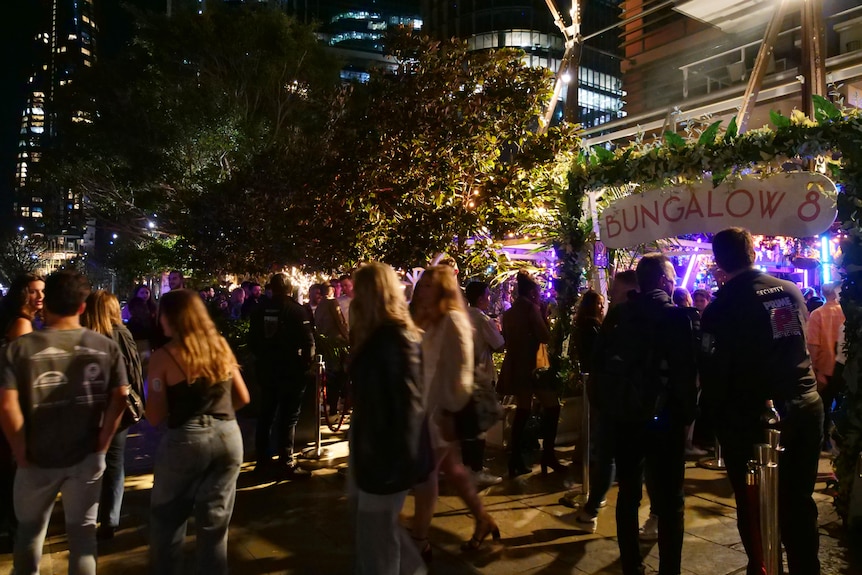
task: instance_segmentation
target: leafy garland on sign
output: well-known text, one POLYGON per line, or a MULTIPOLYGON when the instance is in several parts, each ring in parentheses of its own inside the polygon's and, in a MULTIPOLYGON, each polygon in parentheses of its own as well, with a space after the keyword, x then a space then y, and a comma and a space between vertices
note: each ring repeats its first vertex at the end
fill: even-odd
POLYGON ((815 95, 813 120, 797 110, 789 117, 771 112, 773 128, 765 127, 739 134, 735 117, 722 133, 720 120, 706 127, 696 138, 686 139, 676 133, 666 132, 662 142, 645 144, 639 140, 612 152, 602 147, 595 147, 580 154, 569 175, 569 186, 560 215, 560 228, 556 246, 566 289, 559 302, 573 307, 583 273, 585 250, 591 231, 583 216, 584 199, 589 192, 630 183, 638 183, 641 190, 710 178, 714 185, 749 171, 764 173, 782 171, 784 163, 799 164, 813 161, 824 163, 828 174, 844 192, 838 196, 838 220, 848 239, 842 244, 843 282, 841 304, 846 316, 846 337, 848 354, 845 378, 848 382, 843 412, 836 415, 840 453, 833 463, 840 487, 834 502, 838 512, 846 522, 850 493, 862 444, 862 393, 858 385, 862 367, 862 211, 862 111, 840 109, 827 99, 815 95))

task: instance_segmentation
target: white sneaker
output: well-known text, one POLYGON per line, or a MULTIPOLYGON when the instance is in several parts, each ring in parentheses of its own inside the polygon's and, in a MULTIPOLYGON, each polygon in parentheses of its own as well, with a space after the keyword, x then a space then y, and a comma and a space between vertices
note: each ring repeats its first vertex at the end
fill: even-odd
POLYGON ((483 469, 482 471, 473 471, 472 474, 474 482, 477 487, 485 487, 498 484, 504 481, 502 477, 491 474, 483 469))
POLYGON ((656 541, 658 538, 658 516, 656 515, 650 514, 648 518, 639 530, 639 539, 642 541, 656 541))
POLYGON ((595 533, 597 529, 597 516, 594 516, 582 509, 578 513, 575 518, 575 523, 578 528, 591 533, 595 533))

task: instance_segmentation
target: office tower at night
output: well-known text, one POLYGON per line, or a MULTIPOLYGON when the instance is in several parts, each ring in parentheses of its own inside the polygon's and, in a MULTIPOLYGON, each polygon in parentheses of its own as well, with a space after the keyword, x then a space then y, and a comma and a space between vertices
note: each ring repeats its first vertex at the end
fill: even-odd
MULTIPOLYGON (((423 0, 422 12, 425 32, 436 38, 458 37, 467 40, 471 49, 478 50, 512 47, 524 50, 526 63, 532 66, 544 67, 556 72, 559 68, 565 49, 564 39, 546 3, 542 0, 468 0, 460 2, 441 0, 423 0)), ((582 46, 578 80, 578 120, 584 127, 593 127, 616 119, 622 116, 623 96, 620 77, 620 58, 617 34, 614 30, 602 31, 615 25, 618 21, 620 0, 582 0, 580 9, 581 17, 581 35, 590 37, 582 46)), ((567 18, 572 3, 557 2, 557 7, 567 18)), ((555 119, 560 119, 562 109, 558 108, 555 119)))
MULTIPOLYGON (((37 12, 37 30, 25 52, 29 55, 30 72, 27 81, 26 101, 21 114, 16 159, 13 208, 15 224, 21 232, 45 235, 52 240, 54 251, 71 253, 80 250, 83 237, 81 198, 78 193, 68 190, 60 190, 49 182, 40 181, 33 168, 40 162, 44 150, 55 144, 57 136, 57 99, 62 88, 74 81, 77 71, 94 64, 97 28, 94 18, 93 0, 39 0, 37 12)), ((83 115, 74 115, 72 121, 87 121, 83 115)))

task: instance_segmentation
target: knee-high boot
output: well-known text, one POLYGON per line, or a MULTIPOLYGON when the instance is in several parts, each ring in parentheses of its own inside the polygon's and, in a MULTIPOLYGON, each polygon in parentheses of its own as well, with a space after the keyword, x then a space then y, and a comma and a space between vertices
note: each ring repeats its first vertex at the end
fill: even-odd
POLYGON ((542 431, 543 449, 540 463, 542 475, 546 474, 549 467, 555 472, 563 472, 567 468, 557 460, 554 447, 558 428, 559 417, 561 410, 559 406, 556 407, 544 408, 542 418, 542 431))
POLYGON ((525 408, 517 408, 515 413, 511 431, 510 446, 510 455, 508 465, 510 478, 530 473, 531 470, 525 465, 523 458, 523 444, 524 430, 530 415, 530 410, 525 408))

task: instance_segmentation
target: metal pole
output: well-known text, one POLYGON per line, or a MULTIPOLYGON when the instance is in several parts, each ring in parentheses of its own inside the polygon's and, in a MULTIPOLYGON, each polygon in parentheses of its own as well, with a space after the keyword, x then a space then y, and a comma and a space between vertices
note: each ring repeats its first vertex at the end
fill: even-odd
MULTIPOLYGON (((315 397, 320 398, 321 388, 321 384, 325 371, 325 362, 322 355, 317 355, 317 370, 315 376, 315 397)), ((318 418, 316 427, 315 456, 318 460, 321 456, 321 426, 318 418)))
POLYGON ((752 110, 757 100, 770 58, 773 53, 775 41, 778 36, 788 2, 788 0, 781 0, 768 25, 744 94, 737 121, 739 135, 746 131, 752 110))
POLYGON ((582 455, 582 493, 584 504, 588 500, 590 492, 590 404, 587 389, 587 381, 589 377, 589 373, 582 373, 583 389, 583 407, 582 430, 582 437, 584 449, 582 455))
POLYGON ((714 470, 725 470, 726 466, 722 456, 721 445, 716 437, 715 444, 715 458, 706 458, 697 462, 698 467, 714 470))
POLYGON ((755 446, 758 465, 759 482, 760 486, 759 493, 760 529, 763 552, 763 558, 766 575, 779 575, 781 563, 780 536, 778 521, 778 486, 779 474, 778 459, 780 451, 780 432, 771 428, 767 432, 767 443, 755 446))

